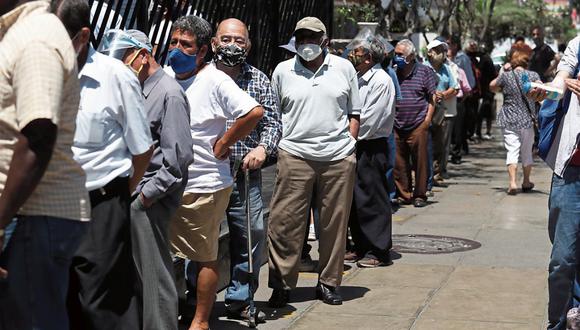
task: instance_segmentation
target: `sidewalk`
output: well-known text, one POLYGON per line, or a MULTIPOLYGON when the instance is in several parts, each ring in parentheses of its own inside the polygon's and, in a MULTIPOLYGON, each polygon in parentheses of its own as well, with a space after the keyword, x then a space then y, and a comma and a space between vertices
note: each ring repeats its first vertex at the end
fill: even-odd
MULTIPOLYGON (((259 325, 259 329, 477 329, 545 329, 547 297, 547 269, 550 247, 547 231, 547 204, 551 172, 538 160, 531 177, 537 186, 533 193, 508 196, 505 192, 507 180, 501 136, 497 134, 495 140, 471 146, 471 153, 461 165, 449 165, 451 178, 447 181, 449 188, 437 188, 429 206, 421 209, 408 206, 400 209, 394 216, 394 234, 421 234, 457 237, 480 242, 481 248, 463 252, 432 254, 401 253, 392 266, 375 269, 359 269, 347 266, 341 291, 345 300, 343 306, 329 306, 314 300, 314 289, 317 279, 316 274, 301 273, 297 289, 292 292, 290 307, 278 310, 269 309, 266 304, 271 292, 267 287, 267 267, 262 267, 256 300, 268 317, 267 323, 259 325)), ((212 321, 212 329, 244 329, 245 324, 219 317, 212 321)), ((214 315, 223 315, 223 291, 218 297, 214 315)))

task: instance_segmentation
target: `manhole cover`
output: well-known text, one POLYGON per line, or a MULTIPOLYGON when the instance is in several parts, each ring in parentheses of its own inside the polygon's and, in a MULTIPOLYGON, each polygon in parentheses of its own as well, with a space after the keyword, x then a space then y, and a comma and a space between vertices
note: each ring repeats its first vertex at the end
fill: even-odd
POLYGON ((466 251, 476 249, 482 246, 480 243, 475 241, 461 238, 441 236, 431 235, 422 235, 406 234, 404 235, 393 235, 393 249, 400 253, 433 254, 441 254, 466 251))

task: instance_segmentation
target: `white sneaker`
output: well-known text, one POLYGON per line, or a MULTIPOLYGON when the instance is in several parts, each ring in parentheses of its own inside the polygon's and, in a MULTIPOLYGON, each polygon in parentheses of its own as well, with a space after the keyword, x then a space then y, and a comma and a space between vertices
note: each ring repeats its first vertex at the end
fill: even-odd
POLYGON ((316 239, 315 229, 314 224, 311 223, 309 227, 308 241, 315 241, 316 239))

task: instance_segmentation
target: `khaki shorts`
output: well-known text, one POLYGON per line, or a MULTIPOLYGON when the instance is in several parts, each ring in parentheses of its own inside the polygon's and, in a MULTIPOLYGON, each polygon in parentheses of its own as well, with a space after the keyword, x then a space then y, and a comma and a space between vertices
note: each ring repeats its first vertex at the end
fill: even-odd
POLYGON ((207 262, 216 261, 218 256, 220 224, 225 214, 226 209, 229 203, 229 198, 232 191, 232 186, 213 193, 184 193, 181 204, 170 224, 170 231, 171 249, 178 257, 185 258, 199 262, 207 262))

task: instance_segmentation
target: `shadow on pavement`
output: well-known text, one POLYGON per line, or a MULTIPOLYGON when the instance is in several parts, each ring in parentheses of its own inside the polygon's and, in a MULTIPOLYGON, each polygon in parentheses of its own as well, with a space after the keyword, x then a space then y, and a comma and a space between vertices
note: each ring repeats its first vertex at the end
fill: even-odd
MULTIPOLYGON (((524 193, 521 189, 517 189, 517 195, 514 196, 523 195, 549 195, 549 192, 544 191, 540 190, 534 190, 524 193)), ((507 184, 506 187, 494 187, 490 188, 490 189, 500 192, 506 193, 506 197, 507 195, 507 184)))

